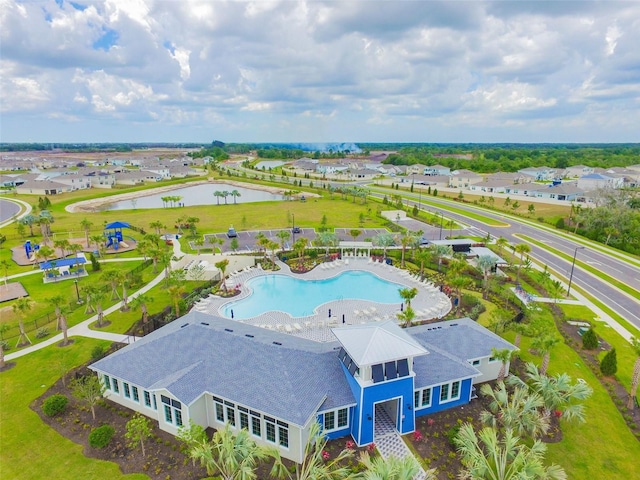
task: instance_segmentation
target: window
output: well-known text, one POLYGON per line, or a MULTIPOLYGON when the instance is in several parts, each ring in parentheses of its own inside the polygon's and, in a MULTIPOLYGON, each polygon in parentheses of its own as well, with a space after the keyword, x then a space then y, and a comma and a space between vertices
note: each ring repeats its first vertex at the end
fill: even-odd
POLYGON ((117 379, 113 378, 112 380, 113 386, 113 390, 115 393, 119 393, 119 384, 117 379))
POLYGON ((150 408, 151 406, 151 400, 150 393, 147 391, 143 391, 144 400, 145 406, 150 408))
POLYGON ((124 394, 126 398, 130 398, 131 396, 129 384, 125 382, 123 382, 124 390, 124 394))
POLYGON ((153 402, 153 409, 156 410, 157 410, 157 402, 155 394, 154 394, 152 398, 153 402))
POLYGON ((216 418, 219 422, 223 422, 224 424, 224 410, 223 405, 219 403, 215 403, 216 411, 216 418))
POLYGON ((346 427, 348 424, 348 410, 349 409, 346 408, 338 410, 338 428, 346 427))
POLYGON ((456 381, 451 384, 451 399, 458 399, 460 396, 460 381, 456 381))
POLYGON ((170 406, 166 405, 164 405, 164 407, 165 421, 168 423, 173 423, 172 414, 172 410, 170 406))
POLYGON ((227 406, 226 411, 226 420, 231 426, 235 426, 236 424, 235 413, 235 409, 231 406, 227 406))
POLYGON ((139 392, 137 387, 136 386, 132 386, 132 390, 133 398, 134 401, 139 402, 139 392))
POLYGON ((276 439, 276 432, 275 421, 273 418, 267 417, 265 415, 266 435, 266 439, 271 442, 275 443, 276 439))
POLYGON ((258 437, 261 437, 261 420, 259 416, 255 416, 252 414, 251 420, 252 430, 252 434, 258 437))
POLYGON ((480 360, 474 360, 472 363, 473 366, 477 366, 480 365, 480 360))
POLYGON ((105 374, 103 377, 104 383, 105 386, 107 390, 111 389, 111 381, 109 376, 105 374))
POLYGON ((488 361, 490 362, 488 363, 492 363, 496 361, 496 357, 490 357, 488 361))
POLYGON ((449 398, 449 385, 447 384, 445 385, 441 385, 440 398, 440 402, 443 402, 448 400, 449 398))
POLYGON ((425 389, 419 390, 414 393, 414 408, 422 408, 431 406, 431 388, 427 388, 425 389))
POLYGON ((175 416, 175 420, 176 426, 181 427, 183 426, 181 410, 175 409, 174 408, 175 416))
POLYGON ((334 428, 335 412, 326 412, 324 415, 324 430, 326 431, 333 430, 334 428))
POLYGON ((280 425, 278 426, 279 444, 279 445, 283 447, 288 448, 289 443, 288 428, 280 425))
POLYGON ((161 401, 164 405, 164 410, 165 422, 173 424, 175 419, 175 426, 181 427, 183 424, 181 409, 181 404, 178 400, 173 400, 161 394, 161 401))
POLYGON ((243 429, 248 430, 249 422, 249 418, 246 412, 241 412, 239 413, 240 421, 240 428, 243 429))

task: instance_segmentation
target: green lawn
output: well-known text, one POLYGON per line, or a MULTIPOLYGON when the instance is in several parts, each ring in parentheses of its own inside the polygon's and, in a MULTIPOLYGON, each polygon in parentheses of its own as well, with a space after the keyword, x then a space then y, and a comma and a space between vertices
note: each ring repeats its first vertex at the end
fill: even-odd
POLYGON ((56 346, 51 346, 18 359, 15 367, 0 374, 0 449, 2 460, 0 469, 2 478, 27 480, 58 479, 94 479, 98 480, 122 478, 133 479, 146 479, 147 475, 122 475, 116 464, 84 457, 80 446, 61 436, 55 431, 42 422, 38 415, 29 408, 30 404, 47 390, 61 375, 59 364, 61 357, 66 357, 65 361, 69 366, 81 364, 89 359, 91 349, 97 345, 108 346, 107 342, 84 338, 76 338, 72 346, 62 349, 56 346))

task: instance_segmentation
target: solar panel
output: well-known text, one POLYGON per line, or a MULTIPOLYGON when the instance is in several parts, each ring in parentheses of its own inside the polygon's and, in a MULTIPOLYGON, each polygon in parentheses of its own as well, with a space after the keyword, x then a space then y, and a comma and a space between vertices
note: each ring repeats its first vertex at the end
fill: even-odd
POLYGON ((341 346, 338 357, 343 361, 344 361, 344 359, 347 354, 347 352, 341 346))
POLYGON ((397 362, 398 377, 405 377, 409 375, 408 359, 402 359, 397 362))
POLYGON ((372 365, 372 375, 373 381, 374 383, 378 383, 384 381, 384 376, 382 364, 374 364, 376 365, 372 365))
POLYGON ((388 362, 386 363, 385 364, 385 374, 387 379, 393 379, 397 378, 396 362, 388 362))
POLYGON ((352 361, 348 369, 351 375, 354 376, 356 371, 358 368, 354 361, 353 363, 352 361))

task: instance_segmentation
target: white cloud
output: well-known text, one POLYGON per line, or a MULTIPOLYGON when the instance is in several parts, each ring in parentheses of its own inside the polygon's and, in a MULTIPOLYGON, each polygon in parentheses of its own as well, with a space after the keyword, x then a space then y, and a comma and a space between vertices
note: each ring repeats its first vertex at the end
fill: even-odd
MULTIPOLYGON (((570 124, 576 140, 637 140, 637 131, 629 125, 639 121, 640 49, 640 4, 633 2, 374 2, 357 1, 341 2, 299 1, 212 2, 207 0, 94 0, 81 12, 65 2, 0 0, 0 37, 3 59, 0 76, 3 98, 2 138, 20 140, 29 118, 52 118, 51 131, 57 132, 59 124, 75 121, 73 133, 93 138, 96 122, 110 122, 105 135, 157 134, 164 140, 182 140, 185 135, 205 135, 191 140, 208 141, 213 128, 217 137, 230 141, 295 140, 301 137, 338 135, 357 140, 384 135, 385 140, 423 141, 425 129, 461 139, 517 141, 526 132, 528 141, 538 130, 542 136, 570 124), (110 31, 114 42, 107 50, 93 46, 110 31), (491 131, 492 138, 481 137, 491 131)), ((43 130, 28 135, 47 137, 46 121, 38 120, 43 130)))

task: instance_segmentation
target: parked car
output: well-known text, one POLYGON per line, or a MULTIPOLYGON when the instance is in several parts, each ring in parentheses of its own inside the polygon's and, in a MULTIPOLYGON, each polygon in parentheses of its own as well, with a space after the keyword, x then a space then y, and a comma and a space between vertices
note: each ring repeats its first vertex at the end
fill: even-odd
POLYGON ((295 234, 297 234, 301 233, 301 228, 296 226, 292 228, 292 232, 295 234))
POLYGON ((227 232, 227 237, 229 238, 233 238, 238 237, 238 235, 236 231, 233 227, 230 227, 227 232))

